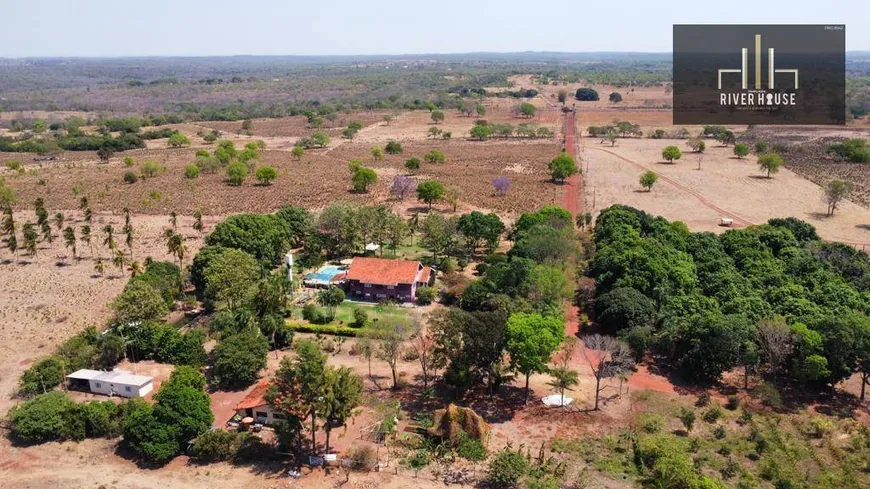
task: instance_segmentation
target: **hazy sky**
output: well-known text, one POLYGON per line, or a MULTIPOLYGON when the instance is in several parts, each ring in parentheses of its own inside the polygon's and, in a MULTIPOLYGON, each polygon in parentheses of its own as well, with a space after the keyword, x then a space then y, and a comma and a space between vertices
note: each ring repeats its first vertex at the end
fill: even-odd
POLYGON ((579 0, 444 0, 432 1, 410 0, 135 0, 3 0, 0 33, 0 57, 57 56, 213 55, 261 54, 279 55, 302 54, 379 54, 541 51, 670 51, 673 23, 846 23, 848 50, 870 50, 870 2, 863 0, 732 0, 721 2, 690 0, 624 0, 591 2, 579 0))

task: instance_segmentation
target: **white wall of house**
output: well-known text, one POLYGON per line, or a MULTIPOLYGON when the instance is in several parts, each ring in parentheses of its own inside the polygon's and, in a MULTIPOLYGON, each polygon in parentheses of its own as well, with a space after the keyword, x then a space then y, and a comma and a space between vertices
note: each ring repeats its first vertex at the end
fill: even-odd
POLYGON ((256 422, 266 425, 273 425, 277 420, 281 419, 281 414, 274 411, 270 405, 266 404, 248 409, 243 409, 236 412, 243 417, 249 416, 254 418, 256 422))
POLYGON ((153 382, 149 381, 141 386, 131 385, 115 382, 110 382, 98 379, 91 379, 89 382, 91 392, 107 395, 111 395, 129 398, 142 397, 153 391, 153 382))

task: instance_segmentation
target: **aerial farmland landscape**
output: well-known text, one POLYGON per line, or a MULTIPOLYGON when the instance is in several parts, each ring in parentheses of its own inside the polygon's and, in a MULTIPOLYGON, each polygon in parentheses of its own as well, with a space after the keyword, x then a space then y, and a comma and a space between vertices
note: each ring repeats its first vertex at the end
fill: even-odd
MULTIPOLYGON (((821 103, 834 123, 819 123, 812 107, 826 90, 788 51, 789 28, 804 34, 818 21, 802 14, 779 21, 774 5, 758 7, 764 19, 729 17, 731 24, 753 24, 755 47, 742 37, 718 75, 719 90, 774 90, 775 59, 784 75, 775 89, 803 99, 801 108, 731 107, 698 110, 705 123, 681 124, 684 97, 716 78, 686 83, 676 18, 638 2, 638 19, 602 19, 583 32, 544 32, 544 23, 508 33, 522 22, 555 17, 504 7, 462 6, 466 27, 444 26, 434 39, 420 39, 413 6, 396 5, 394 31, 371 29, 378 8, 348 4, 313 8, 292 32, 283 32, 283 18, 303 13, 269 0, 245 6, 263 12, 242 36, 202 41, 199 30, 238 18, 191 1, 164 23, 156 12, 136 13, 127 35, 122 19, 133 7, 14 7, 10 18, 25 19, 0 37, 0 488, 501 488, 822 489, 870 487, 870 107, 870 34, 825 25, 817 44, 843 41, 841 98, 821 103), (63 24, 73 15, 89 35, 63 42, 79 30, 63 24), (181 23, 182 14, 198 15, 199 28, 181 23), (769 74, 768 87, 751 78, 769 74)), ((870 14, 857 5, 847 18, 870 14)))

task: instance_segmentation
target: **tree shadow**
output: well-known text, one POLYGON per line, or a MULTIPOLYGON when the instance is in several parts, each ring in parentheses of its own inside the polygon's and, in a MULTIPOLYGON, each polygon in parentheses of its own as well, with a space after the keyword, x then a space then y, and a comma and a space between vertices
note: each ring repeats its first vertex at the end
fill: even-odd
POLYGON ((750 175, 747 177, 753 179, 758 180, 771 181, 774 179, 771 177, 769 177, 765 175, 750 175))
POLYGON ((859 224, 854 227, 865 230, 870 231, 870 224, 859 224))
POLYGON ((825 212, 811 212, 807 215, 815 219, 822 220, 826 220, 831 218, 832 216, 829 215, 825 212))

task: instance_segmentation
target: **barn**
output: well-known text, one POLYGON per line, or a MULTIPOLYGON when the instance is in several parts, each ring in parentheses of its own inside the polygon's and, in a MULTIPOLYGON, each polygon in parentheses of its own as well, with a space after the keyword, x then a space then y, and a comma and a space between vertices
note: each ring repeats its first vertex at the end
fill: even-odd
POLYGON ((104 371, 81 369, 66 376, 70 389, 100 394, 130 398, 145 396, 153 390, 153 378, 149 376, 137 375, 124 370, 104 371))

